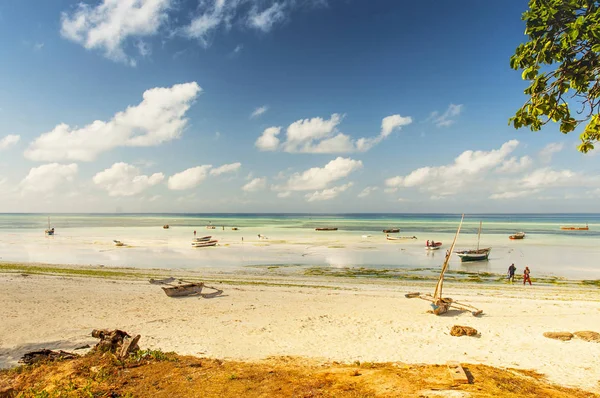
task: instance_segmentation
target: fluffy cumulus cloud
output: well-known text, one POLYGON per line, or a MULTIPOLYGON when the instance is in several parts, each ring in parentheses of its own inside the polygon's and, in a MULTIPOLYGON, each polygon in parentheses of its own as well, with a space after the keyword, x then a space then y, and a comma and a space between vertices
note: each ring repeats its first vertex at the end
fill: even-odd
POLYGON ((503 162, 501 166, 496 170, 500 173, 518 173, 528 169, 533 163, 533 160, 528 156, 524 156, 520 158, 512 157, 503 162))
POLYGON ((539 157, 542 162, 549 163, 551 162, 553 156, 564 149, 564 143, 551 143, 547 145, 539 152, 539 157))
POLYGON ((257 108, 252 112, 250 116, 251 118, 255 118, 263 114, 268 111, 268 106, 264 105, 262 106, 257 108))
POLYGON ((196 82, 177 84, 168 88, 153 88, 144 92, 142 102, 135 106, 128 107, 125 111, 119 112, 109 121, 103 121, 97 120, 81 128, 73 127, 66 124, 59 124, 52 131, 44 133, 32 142, 25 152, 25 158, 36 161, 54 161, 67 160, 92 161, 101 153, 120 146, 132 146, 136 147, 155 146, 179 138, 188 121, 184 116, 201 90, 196 82))
POLYGON ((203 181, 205 180, 208 175, 209 171, 212 167, 211 165, 203 165, 184 170, 169 177, 168 182, 168 188, 172 190, 184 190, 193 188, 199 185, 203 181))
POLYGON ((316 191, 312 193, 306 194, 305 197, 308 202, 330 200, 336 197, 341 193, 353 186, 352 182, 339 186, 337 186, 320 191, 316 191))
POLYGON ((15 145, 19 142, 21 136, 12 134, 4 137, 0 139, 0 150, 4 150, 9 148, 15 145))
POLYGON ((265 189, 267 182, 267 181, 266 177, 263 177, 259 178, 255 178, 253 179, 242 187, 242 190, 246 192, 254 192, 259 191, 265 189))
POLYGON ((363 167, 362 161, 339 157, 327 163, 324 167, 313 167, 301 173, 296 173, 292 174, 284 185, 279 185, 273 186, 274 190, 283 192, 298 191, 321 190, 327 188, 329 184, 346 177, 355 171, 363 167))
POLYGON ((134 196, 159 183, 164 179, 163 173, 155 173, 149 176, 141 174, 140 170, 136 167, 126 163, 120 162, 114 164, 109 168, 96 174, 93 178, 94 183, 108 192, 109 196, 134 196))
POLYGON ((51 163, 32 168, 27 175, 21 182, 19 187, 23 193, 33 192, 34 193, 55 193, 59 190, 64 190, 74 179, 78 172, 78 168, 77 164, 65 164, 51 163))
POLYGON ((143 38, 155 35, 168 18, 167 12, 174 0, 103 0, 94 4, 78 3, 74 9, 63 12, 61 18, 61 35, 66 38, 82 45, 87 49, 96 49, 102 51, 107 58, 134 66, 136 62, 134 58, 127 55, 124 48, 130 40, 137 40, 135 44, 143 57, 141 47, 147 53, 148 49, 147 45, 139 40, 143 38))
POLYGON ((450 104, 446 111, 441 114, 437 111, 433 111, 428 119, 438 127, 447 127, 455 123, 457 118, 461 113, 463 108, 463 104, 450 104))
POLYGON ((372 193, 378 190, 379 188, 375 186, 371 187, 367 187, 362 190, 358 195, 359 198, 364 198, 368 196, 372 193))
POLYGON ((241 167, 241 163, 239 162, 235 162, 237 163, 226 164, 216 168, 211 169, 210 171, 210 175, 213 176, 218 176, 222 174, 231 173, 237 172, 241 167))
POLYGON ((385 181, 387 187, 392 188, 403 188, 418 187, 423 190, 433 192, 438 196, 443 196, 455 194, 460 191, 467 185, 475 182, 484 177, 487 172, 500 166, 519 144, 517 140, 512 140, 505 143, 498 149, 487 151, 477 151, 469 150, 465 151, 456 158, 452 164, 441 166, 429 166, 419 168, 404 176, 398 176, 390 178, 385 181))
POLYGON ((395 115, 388 116, 382 120, 381 131, 377 136, 354 140, 349 136, 338 131, 337 127, 342 122, 342 115, 334 114, 328 120, 320 117, 299 120, 289 125, 286 131, 285 140, 282 144, 278 137, 282 127, 271 127, 264 130, 262 134, 257 140, 255 145, 261 150, 266 151, 282 150, 289 153, 341 153, 364 152, 372 148, 390 135, 392 131, 401 129, 401 127, 412 123, 412 118, 395 115))

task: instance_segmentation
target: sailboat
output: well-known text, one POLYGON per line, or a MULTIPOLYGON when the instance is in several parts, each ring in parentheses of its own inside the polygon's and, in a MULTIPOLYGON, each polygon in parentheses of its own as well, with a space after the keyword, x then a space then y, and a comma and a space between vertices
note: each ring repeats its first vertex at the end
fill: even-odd
POLYGON ((45 234, 48 235, 54 235, 54 234, 55 231, 53 226, 51 229, 50 225, 49 216, 48 218, 48 227, 45 231, 45 234))
POLYGON ((480 249, 479 247, 480 243, 480 239, 482 226, 482 222, 480 220, 480 224, 478 234, 477 249, 473 250, 456 251, 456 253, 460 258, 462 262, 475 261, 481 261, 488 260, 489 254, 491 250, 491 247, 487 248, 480 249))
POLYGON ((454 249, 462 224, 465 215, 463 215, 450 249, 447 251, 438 281, 433 295, 429 294, 422 294, 417 292, 405 294, 405 297, 410 298, 418 298, 431 302, 432 313, 436 315, 441 315, 448 312, 448 310, 452 307, 459 310, 471 312, 473 316, 477 316, 482 315, 483 311, 467 303, 459 303, 451 298, 447 298, 442 297, 442 290, 445 272, 448 268, 452 250, 454 249))

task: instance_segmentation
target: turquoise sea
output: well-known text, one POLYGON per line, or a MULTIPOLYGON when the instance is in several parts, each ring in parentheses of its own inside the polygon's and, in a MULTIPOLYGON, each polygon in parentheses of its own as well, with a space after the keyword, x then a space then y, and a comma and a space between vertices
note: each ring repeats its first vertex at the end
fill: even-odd
MULTIPOLYGON (((48 263, 195 269, 208 267, 232 270, 261 265, 289 265, 338 267, 435 268, 440 266, 445 250, 431 253, 424 250, 426 239, 442 241, 447 250, 460 221, 460 214, 0 214, 0 261, 20 261, 48 263), (194 230, 201 236, 210 234, 219 240, 219 247, 195 249, 190 245, 194 230), (387 241, 382 229, 400 228, 399 236, 416 236, 418 239, 399 242, 387 241), (44 230, 48 224, 48 217, 57 234, 52 237, 44 236, 44 230), (125 242, 129 247, 116 248, 112 243, 113 238, 125 242), (316 232, 316 227, 337 227, 338 231, 316 232), (207 229, 206 225, 214 225, 216 229, 207 229), (259 233, 269 239, 258 239, 259 233), (168 223, 169 229, 161 228, 168 223)), ((504 273, 512 261, 520 271, 527 264, 534 274, 581 279, 600 279, 600 214, 467 214, 455 249, 474 248, 477 244, 477 231, 481 220, 483 226, 480 247, 493 247, 489 261, 463 265, 454 255, 450 266, 462 270, 504 273), (590 231, 560 231, 560 225, 587 225, 590 231), (528 235, 521 241, 510 241, 507 236, 522 230, 528 235)))

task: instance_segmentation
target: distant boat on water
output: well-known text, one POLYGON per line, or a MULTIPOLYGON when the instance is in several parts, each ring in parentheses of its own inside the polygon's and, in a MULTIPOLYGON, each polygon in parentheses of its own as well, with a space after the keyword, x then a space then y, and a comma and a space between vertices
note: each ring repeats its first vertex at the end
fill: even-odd
POLYGON ((45 234, 50 236, 54 235, 55 231, 54 227, 51 228, 50 225, 49 216, 48 219, 48 227, 45 231, 45 234))
POLYGON ((336 227, 322 227, 318 228, 315 228, 315 231, 336 231, 339 229, 336 227))
POLYGON ((193 247, 205 247, 216 246, 216 245, 218 242, 218 240, 209 240, 207 241, 193 241, 192 244, 193 247))
POLYGON ((417 239, 417 237, 415 236, 391 236, 387 235, 386 238, 387 240, 394 241, 410 240, 417 239))
POLYGON ((426 249, 429 250, 438 250, 442 246, 442 242, 439 242, 429 241, 426 246, 426 249))
POLYGON ((383 233, 398 233, 400 230, 397 228, 393 228, 391 229, 385 229, 384 228, 383 233))
POLYGON ((581 226, 561 226, 560 228, 561 230, 578 231, 585 231, 589 230, 588 224, 586 223, 585 227, 581 226))
POLYGON ((163 224, 163 229, 168 229, 171 227, 167 224, 165 224, 164 226, 163 224))
POLYGON ((524 239, 525 235, 525 233, 523 232, 518 232, 514 234, 509 236, 509 239, 514 240, 519 240, 524 239))
POLYGON ((489 254, 492 248, 486 248, 480 249, 479 247, 480 243, 480 239, 482 227, 482 223, 480 220, 480 224, 478 234, 477 249, 473 250, 469 250, 457 251, 455 252, 460 258, 462 262, 475 261, 481 261, 488 260, 489 254))

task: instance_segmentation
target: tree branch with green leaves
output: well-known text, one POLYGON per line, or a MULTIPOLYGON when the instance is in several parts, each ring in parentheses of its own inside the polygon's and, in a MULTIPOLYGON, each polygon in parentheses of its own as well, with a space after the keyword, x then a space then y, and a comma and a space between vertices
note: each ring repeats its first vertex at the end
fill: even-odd
POLYGON ((565 134, 574 131, 580 124, 585 123, 584 131, 580 136, 582 142, 578 147, 579 151, 586 153, 594 148, 594 144, 600 140, 600 29, 600 0, 529 0, 529 8, 521 18, 527 23, 525 32, 529 40, 518 46, 510 61, 511 68, 522 71, 522 78, 531 83, 524 91, 529 98, 509 121, 515 128, 528 127, 533 131, 539 131, 543 126, 551 121, 560 124, 560 131, 565 134), (580 106, 573 115, 569 105, 577 101, 580 106))

